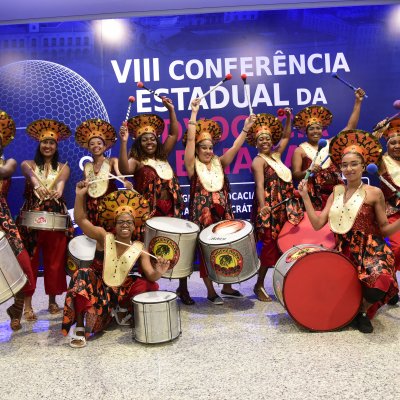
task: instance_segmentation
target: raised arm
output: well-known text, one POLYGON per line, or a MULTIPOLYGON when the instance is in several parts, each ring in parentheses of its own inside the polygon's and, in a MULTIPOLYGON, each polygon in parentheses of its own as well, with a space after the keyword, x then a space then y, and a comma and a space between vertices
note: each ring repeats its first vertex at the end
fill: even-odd
POLYGON ((3 166, 0 166, 0 179, 6 179, 12 176, 14 173, 16 169, 17 165, 17 163, 15 159, 8 159, 3 166))
POLYGON ((128 150, 127 146, 128 140, 129 135, 126 121, 124 121, 121 126, 119 132, 120 140, 121 138, 120 144, 120 148, 118 162, 118 168, 120 172, 125 175, 134 174, 138 165, 138 161, 131 158, 128 159, 128 150))
POLYGON ((360 88, 359 88, 354 92, 355 94, 355 100, 352 112, 350 116, 346 126, 343 130, 356 129, 357 127, 360 115, 361 108, 361 104, 364 98, 365 94, 364 90, 360 88))
POLYGON ((192 100, 191 105, 192 110, 189 122, 188 121, 187 138, 186 145, 185 149, 184 158, 185 167, 188 174, 190 180, 194 173, 195 157, 195 144, 196 122, 197 116, 199 109, 201 100, 198 98, 192 100))
POLYGON ((288 145, 290 139, 291 133, 291 118, 292 110, 287 107, 284 109, 286 117, 285 124, 283 131, 282 137, 279 143, 278 147, 276 151, 277 152, 282 155, 288 145))
POLYGON ((170 127, 168 136, 164 143, 164 150, 166 155, 169 155, 172 150, 173 150, 176 143, 178 139, 179 130, 179 126, 174 106, 171 99, 163 96, 162 101, 164 105, 169 111, 170 123, 170 127))
POLYGON ((232 146, 220 157, 221 165, 224 167, 230 165, 236 155, 243 144, 249 131, 254 123, 257 115, 253 114, 246 118, 243 129, 239 135, 235 140, 232 146))

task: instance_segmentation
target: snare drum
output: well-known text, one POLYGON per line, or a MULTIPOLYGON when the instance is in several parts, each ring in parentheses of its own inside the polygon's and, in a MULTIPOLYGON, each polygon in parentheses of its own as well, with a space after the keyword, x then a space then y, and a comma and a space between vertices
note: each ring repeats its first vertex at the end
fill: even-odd
POLYGON ((173 279, 184 278, 192 274, 193 270, 193 264, 197 239, 200 230, 197 225, 189 221, 181 219, 169 217, 153 217, 145 222, 145 228, 144 243, 149 252, 157 256, 160 256, 170 261, 170 269, 161 277, 173 279))
POLYGON ((67 230, 69 215, 65 214, 41 211, 30 211, 22 210, 20 214, 21 225, 25 226, 32 229, 40 230, 63 231, 67 230))
POLYGON ((181 328, 180 311, 176 294, 168 291, 154 291, 139 294, 133 297, 134 321, 135 324, 133 337, 137 341, 142 343, 151 344, 161 343, 171 341, 177 338, 181 333, 181 328))
POLYGON ((209 278, 216 283, 229 284, 242 282, 254 276, 258 271, 260 264, 257 254, 255 241, 252 224, 247 221, 241 220, 224 220, 211 225, 202 231, 199 239, 201 252, 208 271, 209 278))
MULTIPOLYGON (((294 246, 305 243, 320 245, 333 250, 335 246, 335 240, 334 235, 331 231, 328 223, 321 229, 317 231, 313 228, 306 212, 304 212, 304 217, 298 225, 294 225, 287 221, 280 232, 277 241, 279 249, 283 252, 285 252, 294 246)), ((315 212, 318 214, 321 212, 315 212)))
POLYGON ((4 232, 0 231, 0 304, 8 300, 22 289, 27 282, 27 279, 10 245, 7 240, 4 232))
POLYGON ((84 235, 80 235, 75 237, 69 242, 68 247, 68 253, 66 267, 66 273, 72 277, 76 270, 90 266, 94 258, 96 247, 96 241, 84 235))
POLYGON ((291 317, 299 324, 311 330, 320 331, 329 331, 341 328, 351 322, 358 312, 362 299, 362 291, 356 268, 345 256, 339 253, 314 244, 301 244, 286 251, 280 258, 275 266, 273 278, 274 292, 280 303, 284 306, 291 317))

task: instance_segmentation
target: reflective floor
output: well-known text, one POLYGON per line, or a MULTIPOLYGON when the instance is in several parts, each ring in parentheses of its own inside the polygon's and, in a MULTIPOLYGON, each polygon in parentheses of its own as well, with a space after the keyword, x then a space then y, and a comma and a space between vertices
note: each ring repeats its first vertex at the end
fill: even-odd
MULTIPOLYGON (((182 335, 174 341, 165 344, 147 345, 133 341, 131 328, 113 325, 105 332, 88 341, 87 347, 73 350, 60 332, 61 315, 51 316, 47 310, 47 300, 43 288, 43 278, 39 278, 39 288, 34 297, 34 306, 39 318, 35 323, 23 322, 23 329, 17 332, 10 331, 8 317, 5 311, 11 301, 0 305, 0 393, 1 399, 171 399, 323 399, 398 399, 400 390, 400 309, 399 305, 382 307, 373 322, 375 332, 368 335, 362 334, 350 327, 335 332, 315 333, 299 327, 288 315, 276 299, 271 303, 262 303, 255 300, 253 292, 254 278, 237 287, 247 297, 243 299, 226 299, 223 306, 213 305, 205 299, 205 288, 196 271, 189 280, 190 291, 197 303, 193 306, 181 306, 182 335)), ((161 290, 175 290, 178 282, 161 279, 161 290)), ((267 291, 271 293, 272 273, 267 276, 267 291)))

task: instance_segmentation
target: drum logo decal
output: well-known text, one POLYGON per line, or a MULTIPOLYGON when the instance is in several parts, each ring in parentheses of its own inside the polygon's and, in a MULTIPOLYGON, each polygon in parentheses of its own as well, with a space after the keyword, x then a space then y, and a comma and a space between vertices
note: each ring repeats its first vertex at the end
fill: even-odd
POLYGON ((38 216, 40 217, 36 217, 34 220, 35 223, 38 224, 47 224, 47 220, 45 216, 38 216))
POLYGON ((237 276, 241 273, 243 266, 243 258, 240 252, 234 249, 230 248, 214 249, 210 255, 211 262, 217 274, 227 277, 233 277, 237 276))
MULTIPOLYGON (((180 255, 180 251, 178 246, 176 242, 175 242, 169 238, 161 236, 156 236, 150 241, 149 246, 149 252, 155 255, 163 258, 170 261, 170 265, 169 269, 172 269, 176 265, 179 260, 180 255)), ((156 260, 152 259, 152 263, 156 260)))
POLYGON ((66 270, 69 275, 72 276, 78 268, 78 266, 75 262, 71 257, 68 257, 67 260, 66 270))
POLYGON ((295 261, 300 259, 306 255, 314 252, 320 251, 320 248, 313 247, 309 247, 307 248, 303 248, 294 252, 294 253, 288 255, 286 259, 286 262, 290 262, 295 261))

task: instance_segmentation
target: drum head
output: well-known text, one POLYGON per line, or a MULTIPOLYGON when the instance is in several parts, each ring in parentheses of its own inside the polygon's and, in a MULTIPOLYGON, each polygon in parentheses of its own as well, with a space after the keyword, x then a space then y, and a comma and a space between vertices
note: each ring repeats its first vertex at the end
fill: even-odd
POLYGON ((160 303, 167 302, 173 300, 177 298, 177 296, 175 293, 167 291, 154 291, 150 292, 147 292, 139 294, 133 297, 133 302, 140 303, 146 303, 144 304, 153 303, 160 303))
POLYGON ((80 260, 85 261, 89 261, 93 260, 95 254, 96 246, 96 241, 84 235, 79 236, 75 237, 70 241, 68 245, 68 249, 71 255, 80 260))
POLYGON ((359 310, 362 298, 361 286, 356 269, 346 257, 338 253, 329 251, 322 251, 307 254, 295 262, 287 274, 284 283, 283 297, 287 311, 296 322, 309 329, 317 331, 328 331, 340 328, 350 323, 359 310))
POLYGON ((200 234, 199 238, 202 243, 213 245, 223 243, 232 243, 237 241, 247 236, 251 233, 253 229, 252 224, 247 221, 243 220, 224 220, 211 225, 203 230, 200 234))
POLYGON ((146 226, 147 226, 155 230, 170 233, 184 234, 191 233, 195 233, 200 230, 198 226, 192 222, 187 220, 169 217, 154 217, 149 219, 145 222, 146 226))
POLYGON ((298 225, 293 225, 287 221, 282 228, 277 241, 279 249, 284 253, 291 248, 301 243, 307 243, 319 245, 332 250, 335 246, 335 240, 334 235, 331 231, 328 224, 318 231, 314 230, 308 217, 307 213, 304 213, 304 217, 298 225))

